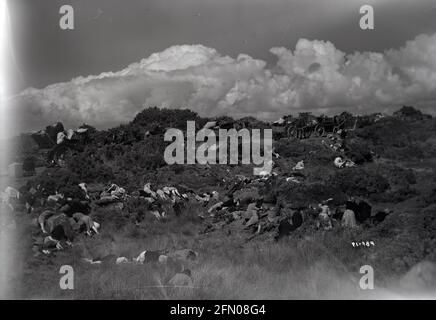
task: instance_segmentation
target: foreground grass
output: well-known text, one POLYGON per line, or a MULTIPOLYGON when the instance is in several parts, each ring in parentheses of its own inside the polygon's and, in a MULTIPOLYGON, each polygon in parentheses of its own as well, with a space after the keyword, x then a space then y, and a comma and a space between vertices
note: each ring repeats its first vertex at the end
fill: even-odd
POLYGON ((15 297, 30 299, 338 299, 403 298, 383 288, 392 288, 407 270, 425 257, 434 257, 434 246, 421 239, 432 239, 435 205, 412 200, 398 204, 393 208, 397 214, 388 217, 384 223, 376 227, 347 230, 337 227, 327 232, 313 230, 313 222, 305 224, 287 239, 278 244, 260 235, 247 243, 247 234, 238 227, 217 230, 207 234, 201 234, 206 225, 196 216, 204 209, 195 206, 188 208, 180 218, 172 217, 164 222, 158 222, 150 215, 137 227, 131 220, 115 210, 97 209, 92 216, 103 225, 101 234, 92 238, 78 237, 74 242, 74 246, 51 257, 42 256, 32 257, 30 236, 36 229, 30 225, 17 231, 22 233, 20 245, 17 249, 18 261, 23 261, 23 274, 15 297), (199 252, 199 259, 194 262, 185 262, 183 266, 192 270, 193 288, 170 288, 166 284, 176 271, 171 266, 155 265, 116 265, 112 263, 105 265, 90 265, 82 261, 84 257, 94 258, 112 254, 116 256, 135 257, 143 250, 177 249, 190 248, 199 252), (375 290, 361 290, 359 284, 360 277, 359 268, 364 265, 371 265, 375 271, 375 290), (74 269, 74 290, 61 290, 59 286, 59 268, 63 265, 71 265, 74 269), (376 246, 368 248, 353 248, 351 242, 374 239, 376 246))
POLYGON ((331 299, 370 298, 371 294, 360 289, 359 282, 360 254, 342 242, 337 242, 336 247, 343 247, 339 258, 319 242, 337 241, 335 235, 319 235, 319 239, 289 239, 280 243, 251 243, 241 247, 233 237, 194 237, 185 235, 181 232, 168 235, 147 236, 139 239, 126 236, 132 232, 126 230, 112 240, 109 250, 104 237, 88 240, 86 245, 123 254, 128 257, 136 256, 142 249, 158 249, 164 247, 184 248, 189 247, 199 251, 200 255, 198 260, 193 262, 185 262, 184 266, 193 270, 193 288, 172 288, 165 286, 174 272, 170 267, 161 265, 116 265, 112 263, 105 265, 90 265, 80 260, 83 253, 80 241, 71 251, 61 252, 54 257, 43 257, 31 258, 30 267, 24 292, 24 298, 75 299, 331 299), (75 290, 60 290, 59 285, 59 267, 65 263, 73 266, 75 273, 75 290), (346 266, 342 261, 345 256, 356 264, 346 266))

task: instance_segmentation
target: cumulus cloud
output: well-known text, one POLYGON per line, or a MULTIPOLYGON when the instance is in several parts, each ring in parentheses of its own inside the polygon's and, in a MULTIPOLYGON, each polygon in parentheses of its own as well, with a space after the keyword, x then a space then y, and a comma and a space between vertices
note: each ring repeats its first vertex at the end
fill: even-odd
POLYGON ((17 120, 16 131, 37 129, 49 122, 62 121, 68 126, 73 127, 85 122, 103 128, 130 121, 136 113, 148 106, 157 106, 173 108, 189 108, 204 116, 231 115, 235 117, 252 116, 266 120, 272 120, 282 115, 304 111, 329 114, 345 110, 355 113, 365 113, 388 110, 405 104, 427 107, 432 113, 436 100, 436 35, 418 35, 399 49, 391 49, 381 53, 369 52, 358 52, 347 54, 339 50, 329 41, 299 39, 294 50, 283 48, 273 48, 269 51, 278 58, 275 66, 267 66, 266 62, 244 54, 234 58, 220 54, 214 49, 199 45, 186 45, 174 46, 152 55, 117 72, 106 72, 96 76, 78 77, 69 82, 53 84, 43 89, 29 88, 13 98, 12 104, 17 120))

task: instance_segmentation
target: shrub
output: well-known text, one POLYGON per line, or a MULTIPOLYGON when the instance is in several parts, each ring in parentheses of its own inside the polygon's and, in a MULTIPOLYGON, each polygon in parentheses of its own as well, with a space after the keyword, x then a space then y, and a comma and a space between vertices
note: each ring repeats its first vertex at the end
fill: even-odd
POLYGON ((67 167, 73 175, 77 176, 78 179, 83 180, 80 182, 106 182, 114 178, 114 175, 111 168, 105 164, 103 160, 99 154, 96 149, 87 148, 84 153, 79 153, 67 156, 66 161, 67 167))
POLYGON ((315 146, 310 144, 304 143, 299 140, 293 139, 281 139, 275 143, 274 147, 276 152, 281 156, 287 158, 295 158, 300 159, 306 157, 310 152, 319 149, 315 146))
POLYGON ((398 203, 404 201, 413 197, 417 195, 419 193, 413 188, 412 188, 408 185, 400 187, 394 190, 391 190, 385 193, 375 193, 371 195, 371 199, 374 200, 378 201, 389 202, 398 203))
POLYGON ((48 168, 38 177, 36 179, 36 185, 39 184, 44 191, 44 195, 48 195, 55 194, 56 191, 65 192, 67 193, 66 196, 77 196, 78 189, 81 189, 77 186, 81 182, 77 175, 66 169, 62 168, 48 168))
POLYGON ((156 125, 161 126, 165 128, 171 128, 186 129, 187 121, 196 121, 196 124, 200 127, 204 126, 208 119, 204 119, 198 116, 198 114, 188 109, 171 109, 152 107, 154 108, 148 108, 137 114, 135 118, 131 124, 149 128, 156 125))
POLYGON ((27 156, 23 161, 23 170, 27 172, 34 172, 35 170, 36 165, 36 161, 35 157, 31 156, 27 156))
POLYGON ((305 184, 294 184, 285 182, 277 186, 275 193, 276 197, 280 202, 284 201, 285 202, 290 203, 295 207, 306 207, 312 203, 317 203, 323 200, 325 200, 341 192, 327 185, 319 183, 305 184))
POLYGON ((363 164, 363 163, 371 161, 373 157, 369 145, 365 142, 361 140, 352 140, 346 144, 345 153, 347 157, 357 164, 363 164))
POLYGON ((388 181, 391 186, 403 186, 416 184, 416 178, 415 174, 412 169, 406 169, 395 165, 383 164, 379 165, 378 172, 388 181))
POLYGON ((363 169, 358 167, 352 168, 345 168, 338 170, 336 174, 332 177, 329 183, 331 188, 338 189, 344 192, 349 195, 368 196, 371 194, 382 193, 389 188, 389 183, 384 177, 377 173, 370 173, 363 169))

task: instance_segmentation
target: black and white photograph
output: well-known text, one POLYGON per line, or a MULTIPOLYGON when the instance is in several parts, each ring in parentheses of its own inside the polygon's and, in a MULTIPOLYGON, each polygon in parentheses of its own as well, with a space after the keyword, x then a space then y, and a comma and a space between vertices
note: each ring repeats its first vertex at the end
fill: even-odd
POLYGON ((174 319, 231 316, 258 318, 274 312, 268 301, 325 300, 436 300, 436 0, 0 0, 0 300, 157 300, 170 303, 159 312, 174 319), (208 308, 200 302, 215 301, 208 308))

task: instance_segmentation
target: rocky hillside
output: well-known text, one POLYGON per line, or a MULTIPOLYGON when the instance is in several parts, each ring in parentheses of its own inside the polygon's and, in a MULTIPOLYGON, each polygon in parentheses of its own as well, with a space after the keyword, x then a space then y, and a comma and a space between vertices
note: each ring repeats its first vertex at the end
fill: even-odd
MULTIPOLYGON (((230 272, 231 277, 240 277, 237 266, 245 266, 260 285, 264 286, 264 297, 273 292, 271 285, 262 281, 262 272, 278 283, 291 269, 305 277, 314 276, 307 268, 318 265, 320 270, 325 270, 335 280, 344 281, 343 273, 356 275, 360 265, 369 264, 382 275, 383 286, 389 286, 391 280, 400 277, 416 264, 424 260, 436 261, 436 173, 436 121, 430 117, 412 117, 408 108, 406 117, 397 112, 394 116, 366 117, 344 136, 337 133, 305 139, 287 138, 282 134, 275 135, 274 146, 275 155, 272 175, 261 178, 253 176, 251 165, 166 165, 163 156, 166 145, 163 136, 167 128, 185 129, 187 120, 195 120, 199 130, 209 121, 215 121, 216 128, 272 128, 272 124, 260 122, 252 118, 233 120, 229 118, 205 119, 188 110, 172 110, 149 108, 138 114, 131 123, 108 130, 100 131, 85 125, 69 133, 59 123, 33 135, 23 135, 15 141, 17 159, 32 158, 38 166, 45 165, 42 173, 27 179, 26 184, 16 185, 24 195, 32 188, 37 189, 38 197, 44 199, 58 192, 66 197, 90 203, 89 215, 101 225, 100 233, 90 236, 79 234, 71 247, 47 257, 37 253, 24 269, 31 270, 26 281, 49 281, 39 273, 54 272, 46 263, 48 259, 58 264, 67 261, 79 261, 86 256, 125 256, 129 259, 143 250, 174 250, 188 247, 199 253, 199 260, 191 265, 194 282, 201 288, 200 292, 187 293, 188 298, 222 298, 230 292, 225 282, 219 285, 217 270, 230 272), (141 192, 148 182, 154 191, 172 187, 188 197, 186 201, 180 197, 180 208, 164 201, 157 211, 166 214, 162 220, 152 214, 157 208, 148 204, 141 192), (370 205, 370 215, 359 218, 360 210, 356 209, 357 226, 350 229, 342 226, 341 217, 335 216, 349 200, 370 205), (110 184, 115 184, 124 190, 123 196, 112 203, 101 205, 102 194, 110 184), (327 203, 332 212, 330 229, 319 223, 319 204, 327 203), (247 206, 259 200, 263 202, 254 215, 247 206), (238 204, 211 209, 214 204, 231 200, 238 204), (85 198, 79 183, 86 183, 91 197, 85 198), (337 166, 335 162, 338 157, 352 165, 337 166), (217 191, 216 201, 201 200, 217 191), (57 144, 60 131, 70 137, 57 144), (207 288, 213 284, 219 287, 210 292, 207 288), (298 215, 302 217, 300 222, 291 219, 298 215)), ((137 296, 127 288, 105 288, 100 295, 83 289, 79 297, 105 298, 108 292, 120 292, 122 297, 149 297, 147 293, 137 296)), ((251 288, 245 274, 240 282, 242 292, 233 292, 236 298, 243 298, 251 288)), ((298 294, 308 297, 327 297, 330 285, 325 284, 325 293, 304 292, 306 283, 298 294)), ((35 204, 32 212, 22 219, 36 219, 47 207, 35 204)), ((119 275, 120 270, 91 270, 92 274, 119 275)), ((280 286, 278 297, 294 297, 289 288, 280 286)), ((34 240, 42 237, 41 232, 35 225, 30 230, 34 240)), ((56 296, 60 293, 51 287, 46 294, 56 296)), ((101 288, 105 283, 96 279, 95 287, 101 288)), ((28 296, 39 296, 40 292, 28 292, 28 296)), ((142 281, 154 281, 147 276, 142 281)), ((91 281, 87 276, 80 281, 91 281)), ((167 275, 160 274, 162 282, 167 275)), ((297 277, 290 282, 299 282, 297 277)))

